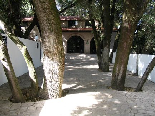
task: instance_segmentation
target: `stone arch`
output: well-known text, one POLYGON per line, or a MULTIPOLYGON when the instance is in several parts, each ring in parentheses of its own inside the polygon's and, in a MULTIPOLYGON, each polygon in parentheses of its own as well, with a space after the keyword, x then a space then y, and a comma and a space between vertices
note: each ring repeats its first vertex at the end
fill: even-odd
POLYGON ((67 53, 84 53, 84 41, 80 36, 74 35, 75 36, 71 36, 67 41, 67 53))
POLYGON ((69 35, 66 39, 68 40, 73 36, 80 36, 82 40, 83 39, 85 42, 85 36, 84 38, 83 34, 75 33, 73 33, 69 35))

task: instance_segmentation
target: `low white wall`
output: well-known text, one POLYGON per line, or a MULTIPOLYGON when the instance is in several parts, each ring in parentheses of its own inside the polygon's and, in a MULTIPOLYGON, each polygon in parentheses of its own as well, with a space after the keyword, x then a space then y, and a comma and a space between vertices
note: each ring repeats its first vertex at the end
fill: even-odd
POLYGON ((128 62, 127 69, 133 73, 136 73, 137 61, 137 54, 130 54, 128 62))
MULTIPOLYGON (((22 75, 27 72, 28 72, 28 69, 25 61, 22 55, 22 54, 14 43, 8 38, 7 39, 7 44, 8 50, 10 57, 15 73, 17 77, 22 75)), ((34 66, 37 67, 41 66, 42 64, 40 58, 40 42, 30 41, 32 40, 24 39, 20 38, 20 39, 27 47, 30 55, 33 60, 34 66), (37 45, 38 43, 38 47, 37 49, 37 45)), ((2 85, 2 84, 7 82, 7 79, 4 72, 2 64, 0 62, 0 85, 2 85)))
MULTIPOLYGON (((155 55, 147 55, 141 54, 139 55, 138 56, 138 75, 142 76, 144 73, 148 65, 155 56, 155 55)), ((154 78, 155 72, 155 67, 150 74, 149 73, 148 79, 151 81, 155 82, 155 76, 154 78)))
MULTIPOLYGON (((141 76, 143 75, 148 65, 155 56, 155 55, 138 54, 130 54, 128 63, 127 68, 127 70, 131 71, 132 73, 136 73, 136 69, 138 68, 138 75, 141 76), (138 61, 137 59, 138 57, 138 61)), ((154 78, 155 72, 155 67, 150 74, 149 73, 148 80, 149 80, 153 82, 155 82, 155 76, 154 78)), ((115 63, 116 52, 115 54, 114 52, 113 57, 112 63, 115 63)))

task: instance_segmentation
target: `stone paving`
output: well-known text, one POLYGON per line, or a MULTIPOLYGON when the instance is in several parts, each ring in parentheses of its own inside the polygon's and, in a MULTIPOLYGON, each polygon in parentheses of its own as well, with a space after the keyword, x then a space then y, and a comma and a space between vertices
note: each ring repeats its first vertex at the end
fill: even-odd
MULTIPOLYGON (((100 72, 97 66, 96 55, 74 54, 67 54, 65 64, 65 72, 63 84, 63 89, 68 89, 69 93, 64 97, 58 99, 48 100, 44 100, 35 102, 17 103, 11 103, 8 99, 11 94, 9 87, 7 83, 0 86, 0 116, 155 116, 155 84, 149 81, 147 81, 143 89, 143 92, 136 92, 118 91, 109 89, 105 86, 110 86, 111 76, 111 72, 100 72)), ((131 72, 127 72, 126 87, 135 87, 140 80, 140 78, 136 76, 132 76, 131 72)), ((22 88, 30 86, 29 78, 28 77, 28 73, 27 73, 19 77, 20 86, 22 88)), ((43 73, 42 66, 36 69, 39 80, 39 84, 41 87, 42 81, 43 73)), ((112 70, 112 65, 110 65, 110 66, 112 70)))

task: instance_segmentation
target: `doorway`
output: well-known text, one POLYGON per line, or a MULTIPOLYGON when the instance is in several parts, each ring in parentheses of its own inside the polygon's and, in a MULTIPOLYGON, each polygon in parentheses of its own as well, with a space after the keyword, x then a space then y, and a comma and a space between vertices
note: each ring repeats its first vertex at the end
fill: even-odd
POLYGON ((67 53, 84 53, 84 40, 79 36, 72 36, 67 42, 67 53))

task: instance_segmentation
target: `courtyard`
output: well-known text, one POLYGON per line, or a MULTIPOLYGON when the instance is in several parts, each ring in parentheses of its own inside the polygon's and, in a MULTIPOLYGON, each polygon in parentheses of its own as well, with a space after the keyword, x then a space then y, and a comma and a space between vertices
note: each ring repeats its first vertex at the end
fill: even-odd
MULTIPOLYGON (((110 72, 100 72, 98 69, 97 60, 97 56, 92 54, 66 54, 65 59, 65 70, 63 84, 63 88, 69 92, 64 97, 57 99, 47 100, 43 100, 35 102, 17 103, 12 103, 7 99, 11 96, 11 92, 9 88, 8 83, 6 83, 0 86, 0 106, 1 104, 0 112, 0 116, 155 116, 155 83, 148 81, 145 84, 142 92, 118 91, 106 88, 111 85, 112 68, 114 64, 110 64, 110 72)), ((126 87, 131 87, 135 88, 140 80, 139 76, 133 76, 131 72, 127 71, 126 87)), ((19 77, 20 86, 22 88, 30 86, 30 83, 28 73, 27 73, 19 77)), ((42 65, 36 69, 39 80, 39 85, 42 86, 42 79, 43 75, 42 65)))

